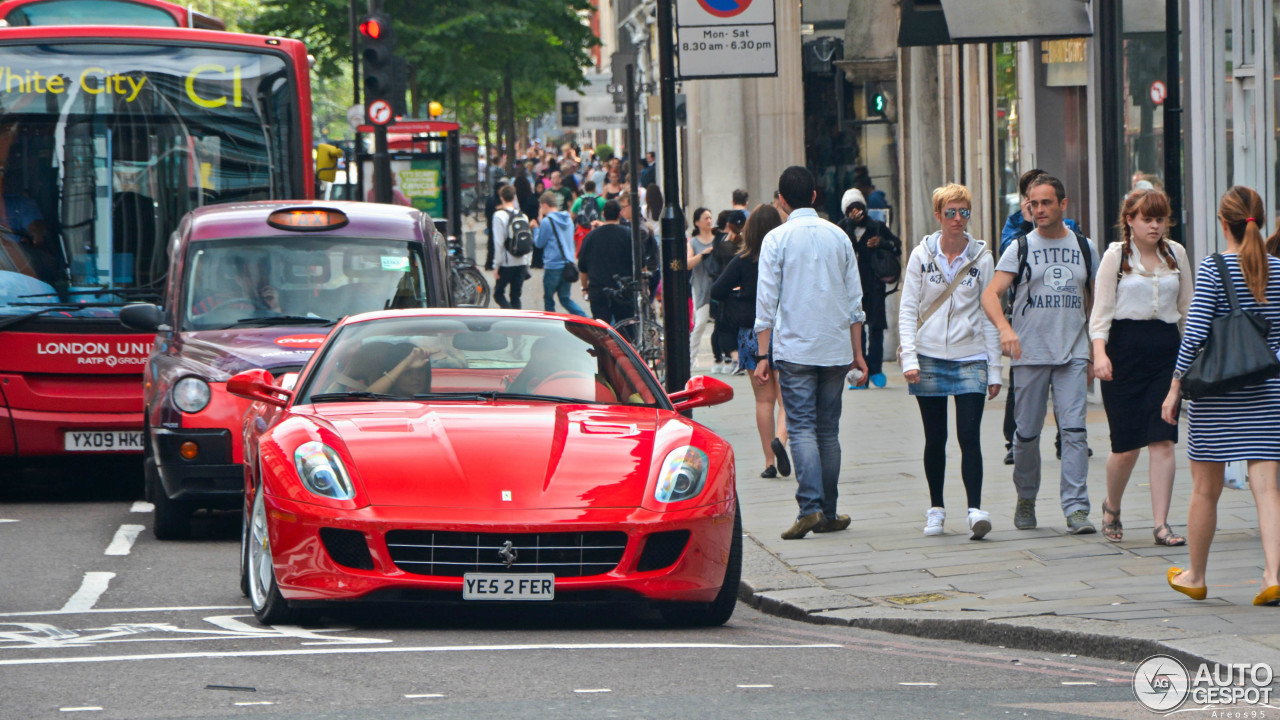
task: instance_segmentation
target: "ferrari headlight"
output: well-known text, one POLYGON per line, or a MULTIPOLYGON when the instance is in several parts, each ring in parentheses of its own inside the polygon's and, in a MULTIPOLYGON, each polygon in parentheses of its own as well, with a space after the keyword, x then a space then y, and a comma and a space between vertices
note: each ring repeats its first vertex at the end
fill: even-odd
POLYGON ((670 452, 662 463, 654 498, 659 502, 666 503, 678 502, 695 497, 701 493, 706 484, 709 462, 706 453, 699 449, 691 446, 684 446, 670 452))
POLYGON ((336 451, 319 441, 311 441, 299 446, 295 452, 295 465, 299 476, 306 488, 313 493, 323 497, 340 500, 351 499, 354 495, 354 488, 349 476, 336 451))
POLYGON ((179 380, 174 386, 172 392, 173 402, 177 408, 186 413, 196 413, 204 409, 210 403, 211 393, 208 383, 200 377, 188 376, 179 380))

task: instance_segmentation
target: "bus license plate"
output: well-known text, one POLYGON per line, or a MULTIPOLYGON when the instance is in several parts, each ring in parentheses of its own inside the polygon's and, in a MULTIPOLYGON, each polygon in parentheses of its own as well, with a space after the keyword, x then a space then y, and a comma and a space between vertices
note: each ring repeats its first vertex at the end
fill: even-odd
POLYGON ((494 574, 468 573, 464 576, 463 600, 514 600, 549 601, 554 599, 554 573, 528 574, 494 574))
POLYGON ((64 449, 69 452, 122 451, 132 451, 141 452, 143 448, 142 432, 118 430, 106 431, 72 431, 65 432, 64 441, 64 449))

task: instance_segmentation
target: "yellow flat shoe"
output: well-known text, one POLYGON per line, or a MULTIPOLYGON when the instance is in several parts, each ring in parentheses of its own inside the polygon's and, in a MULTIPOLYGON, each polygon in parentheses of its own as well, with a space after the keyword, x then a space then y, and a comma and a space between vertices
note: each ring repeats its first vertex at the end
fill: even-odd
MULTIPOLYGON (((1204 600, 1207 594, 1207 587, 1203 586, 1197 587, 1185 586, 1174 583, 1174 578, 1183 571, 1176 567, 1171 567, 1167 573, 1167 580, 1170 587, 1176 591, 1182 593, 1195 600, 1204 600)), ((1280 586, 1275 586, 1277 594, 1276 601, 1280 603, 1280 586)), ((1257 604, 1257 598, 1255 598, 1255 604, 1257 604)), ((1264 591, 1264 595, 1268 591, 1264 591)))
POLYGON ((1253 601, 1253 605, 1258 606, 1271 606, 1280 605, 1280 585, 1274 585, 1266 588, 1256 596, 1253 601))

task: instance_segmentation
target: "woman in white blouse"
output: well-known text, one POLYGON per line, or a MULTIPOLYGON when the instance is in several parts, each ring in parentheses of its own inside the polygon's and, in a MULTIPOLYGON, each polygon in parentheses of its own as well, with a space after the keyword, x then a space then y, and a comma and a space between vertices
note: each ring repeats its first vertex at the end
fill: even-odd
POLYGON ((1184 247, 1166 239, 1171 209, 1167 195, 1156 189, 1132 191, 1126 198, 1119 223, 1124 240, 1110 245, 1100 262, 1090 326, 1095 375, 1099 378, 1111 436, 1111 453, 1106 463, 1107 499, 1103 505, 1103 534, 1114 543, 1124 538, 1120 515, 1122 497, 1142 447, 1148 447, 1154 539, 1158 545, 1179 546, 1186 540, 1173 532, 1167 522, 1175 468, 1174 444, 1177 440, 1177 427, 1161 419, 1161 407, 1171 380, 1183 327, 1194 289, 1191 268, 1184 247))

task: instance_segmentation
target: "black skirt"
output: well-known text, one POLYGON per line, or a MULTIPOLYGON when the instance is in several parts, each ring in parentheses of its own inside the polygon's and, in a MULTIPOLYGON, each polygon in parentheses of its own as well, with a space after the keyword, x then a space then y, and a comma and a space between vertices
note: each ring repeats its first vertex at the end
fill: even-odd
POLYGON ((1112 452, 1120 453, 1142 448, 1152 443, 1164 441, 1177 442, 1177 426, 1166 423, 1161 417, 1161 408, 1169 390, 1180 344, 1180 336, 1177 325, 1157 320, 1114 320, 1106 350, 1112 365, 1113 381, 1101 381, 1101 391, 1110 431, 1112 452))

